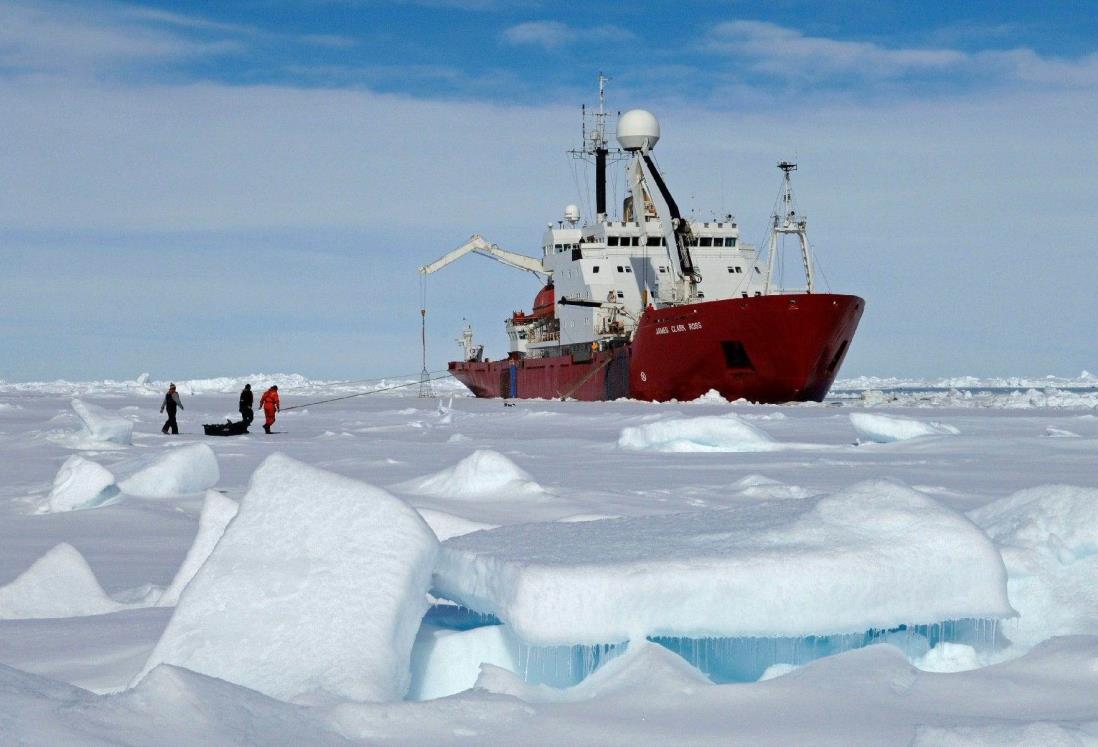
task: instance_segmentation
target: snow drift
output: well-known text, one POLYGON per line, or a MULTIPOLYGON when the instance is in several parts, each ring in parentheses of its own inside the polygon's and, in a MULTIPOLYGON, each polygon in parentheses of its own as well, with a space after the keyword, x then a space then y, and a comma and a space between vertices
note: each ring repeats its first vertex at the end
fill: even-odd
POLYGON ((92 508, 105 504, 117 496, 119 492, 112 473, 97 463, 74 454, 65 461, 55 477, 51 491, 43 503, 39 506, 38 513, 50 513, 92 508))
POLYGON ((504 455, 492 450, 482 449, 476 451, 453 466, 428 476, 411 480, 397 487, 412 494, 446 498, 469 499, 495 498, 500 499, 541 499, 549 496, 548 492, 527 473, 504 455))
POLYGON ((239 507, 235 501, 215 491, 207 491, 199 519, 199 527, 195 538, 181 566, 172 581, 157 602, 158 606, 173 606, 177 604, 181 593, 205 562, 222 536, 226 527, 235 516, 239 507))
POLYGON ((887 481, 869 481, 829 496, 796 500, 781 500, 715 511, 575 523, 512 525, 453 538, 443 543, 434 583, 439 595, 503 620, 525 641, 534 645, 601 644, 654 636, 713 637, 789 637, 841 633, 966 618, 1001 618, 1014 614, 1007 600, 1005 571, 998 550, 968 519, 925 495, 887 481))
POLYGON ((634 427, 627 427, 622 430, 618 442, 619 448, 642 451, 647 450, 665 452, 758 452, 779 450, 783 447, 765 433, 746 422, 738 416, 730 415, 666 419, 634 427))
POLYGON ((83 435, 92 441, 109 442, 121 445, 130 445, 132 441, 133 422, 102 407, 84 402, 78 398, 74 398, 70 404, 83 423, 83 435))
POLYGON ((409 659, 419 623, 427 607, 426 596, 438 545, 435 535, 412 508, 378 488, 276 454, 268 457, 254 473, 237 515, 182 595, 174 614, 138 679, 164 662, 234 682, 283 700, 335 697, 371 701, 399 700, 410 685, 409 659))
POLYGON ((110 598, 102 588, 82 555, 68 543, 61 543, 51 549, 8 585, 0 588, 0 619, 57 618, 104 614, 127 608, 110 598))
POLYGON ((216 456, 208 444, 196 443, 168 449, 148 465, 120 483, 119 487, 127 494, 146 497, 161 498, 200 493, 214 486, 220 480, 220 472, 216 456))
POLYGON ((923 436, 944 435, 955 435, 959 433, 958 429, 952 426, 934 422, 926 422, 904 417, 870 413, 850 413, 849 418, 860 438, 877 443, 886 443, 907 440, 923 436))

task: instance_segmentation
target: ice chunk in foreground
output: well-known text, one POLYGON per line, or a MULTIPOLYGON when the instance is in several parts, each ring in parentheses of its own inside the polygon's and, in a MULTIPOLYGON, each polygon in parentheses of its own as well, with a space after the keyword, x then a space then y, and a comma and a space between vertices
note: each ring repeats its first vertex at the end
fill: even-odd
POLYGON ((121 482, 119 486, 124 493, 137 496, 161 498, 200 493, 214 486, 220 479, 219 466, 213 450, 206 444, 196 443, 168 449, 147 466, 121 482))
POLYGON ((493 450, 482 449, 476 451, 453 466, 431 475, 406 482, 398 487, 412 494, 459 499, 501 498, 510 499, 543 499, 549 496, 548 492, 532 479, 530 475, 505 456, 493 450))
POLYGON ((60 618, 104 614, 127 608, 110 598, 102 588, 82 555, 68 543, 62 543, 55 546, 9 584, 0 588, 0 619, 60 618))
POLYGON ((168 663, 234 682, 283 700, 333 697, 373 701, 399 700, 409 685, 409 658, 420 621, 427 607, 426 596, 438 546, 435 536, 414 509, 378 488, 276 454, 267 458, 255 472, 237 514, 205 563, 183 591, 173 617, 138 679, 160 663, 168 663))
POLYGON ((425 700, 448 696, 469 689, 477 683, 481 664, 486 663, 512 671, 519 667, 513 652, 518 648, 513 640, 509 640, 505 626, 491 625, 465 630, 451 630, 424 623, 419 632, 412 657, 412 687, 407 695, 413 700, 425 700))
POLYGON ((1098 632, 1098 489, 1058 485, 1049 485, 1021 491, 970 512, 969 516, 999 545, 1009 575, 1008 588, 1011 601, 1020 613, 1020 619, 1005 630, 1010 639, 1021 645, 1033 645, 1052 636, 1098 632))
POLYGON ((171 583, 158 600, 158 606, 173 606, 177 604, 181 593, 205 562, 222 536, 228 523, 235 517, 239 507, 237 502, 215 491, 207 491, 199 519, 199 527, 195 538, 181 566, 171 583))
POLYGON ((900 416, 894 416, 872 413, 850 413, 850 421, 860 438, 879 443, 886 443, 906 440, 922 436, 937 435, 957 435, 960 431, 952 426, 934 422, 925 422, 900 416))
POLYGON ((925 495, 888 481, 869 481, 832 495, 693 513, 573 523, 511 525, 456 537, 443 543, 434 583, 439 595, 503 620, 526 642, 537 645, 610 643, 653 636, 714 637, 771 637, 847 633, 963 618, 1002 618, 1013 614, 1006 595, 1006 574, 999 553, 987 537, 965 517, 925 495))
POLYGON ((778 450, 783 447, 769 436, 735 415, 666 419, 634 427, 627 427, 622 430, 618 442, 620 448, 632 450, 647 450, 665 452, 758 452, 778 450))
POLYGON ((51 491, 48 497, 39 508, 38 513, 50 513, 92 508, 105 504, 118 495, 119 491, 115 484, 114 477, 109 470, 97 463, 75 455, 66 460, 55 477, 51 491))
POLYGON ((83 422, 84 434, 90 439, 96 441, 106 441, 124 445, 130 445, 132 441, 133 422, 102 407, 74 398, 71 403, 73 409, 83 422))

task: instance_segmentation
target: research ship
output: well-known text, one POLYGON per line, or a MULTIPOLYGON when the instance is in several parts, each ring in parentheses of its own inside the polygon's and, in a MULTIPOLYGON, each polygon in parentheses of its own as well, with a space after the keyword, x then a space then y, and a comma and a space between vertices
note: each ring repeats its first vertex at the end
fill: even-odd
POLYGON ((554 398, 593 401, 629 398, 652 401, 691 400, 714 390, 727 400, 741 399, 762 403, 823 400, 841 367, 865 306, 858 296, 817 291, 806 218, 795 211, 791 177, 797 164, 781 161, 782 186, 771 221, 765 257, 754 245, 742 243, 738 224, 731 214, 705 221, 683 216, 652 155, 661 133, 657 118, 646 110, 632 109, 616 117, 616 149, 609 143, 604 78, 600 77, 598 109, 584 112, 583 146, 571 154, 595 162, 595 218, 582 224, 575 204, 544 232, 540 258, 501 248, 478 235, 419 271, 425 276, 472 252, 535 275, 541 283, 530 312, 515 312, 504 322, 511 347, 505 359, 487 360, 468 326, 460 339, 464 359, 448 363, 449 372, 479 398, 554 398), (803 272, 804 286, 791 289, 776 281, 779 243, 793 238, 803 272), (628 191, 618 217, 607 213, 607 166, 623 162, 628 191))

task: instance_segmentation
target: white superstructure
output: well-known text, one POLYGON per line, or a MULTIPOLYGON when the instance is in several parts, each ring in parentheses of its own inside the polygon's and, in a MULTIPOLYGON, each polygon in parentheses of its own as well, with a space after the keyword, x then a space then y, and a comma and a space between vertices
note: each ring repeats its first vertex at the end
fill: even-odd
POLYGON ((593 221, 581 225, 578 207, 568 204, 561 219, 547 228, 542 238, 542 255, 539 259, 505 250, 477 236, 419 271, 428 274, 471 252, 488 256, 516 268, 532 272, 546 281, 531 314, 517 313, 506 322, 511 352, 534 358, 609 346, 629 340, 644 309, 788 292, 770 284, 779 234, 796 234, 800 239, 807 288, 796 292, 812 292, 812 263, 805 231, 805 219, 793 213, 790 174, 796 165, 783 162, 779 166, 785 173, 783 196, 773 218, 768 260, 763 261, 755 246, 743 243, 736 220, 730 215, 707 221, 683 218, 650 153, 660 138, 660 124, 649 111, 634 109, 619 115, 616 136, 620 151, 608 149, 603 79, 600 75, 600 104, 588 136, 585 110, 584 147, 572 153, 579 158, 593 157, 596 165, 596 214, 593 221), (617 217, 607 213, 605 190, 607 160, 625 160, 628 194, 617 217))

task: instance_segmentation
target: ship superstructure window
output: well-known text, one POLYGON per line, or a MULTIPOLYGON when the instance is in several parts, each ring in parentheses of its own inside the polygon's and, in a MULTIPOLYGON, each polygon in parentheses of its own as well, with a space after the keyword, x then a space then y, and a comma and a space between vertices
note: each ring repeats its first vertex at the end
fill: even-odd
POLYGON ((607 246, 619 246, 619 237, 615 236, 607 236, 607 246))
POLYGON ((710 247, 713 245, 713 241, 712 237, 699 237, 699 247, 710 247))
POLYGON ((647 246, 664 246, 664 239, 661 235, 657 237, 647 237, 647 246))
POLYGON ((713 240, 713 246, 718 247, 724 247, 724 237, 715 237, 713 240))
POLYGON ((593 274, 594 273, 599 273, 600 271, 600 266, 598 265, 594 265, 592 269, 593 274))

